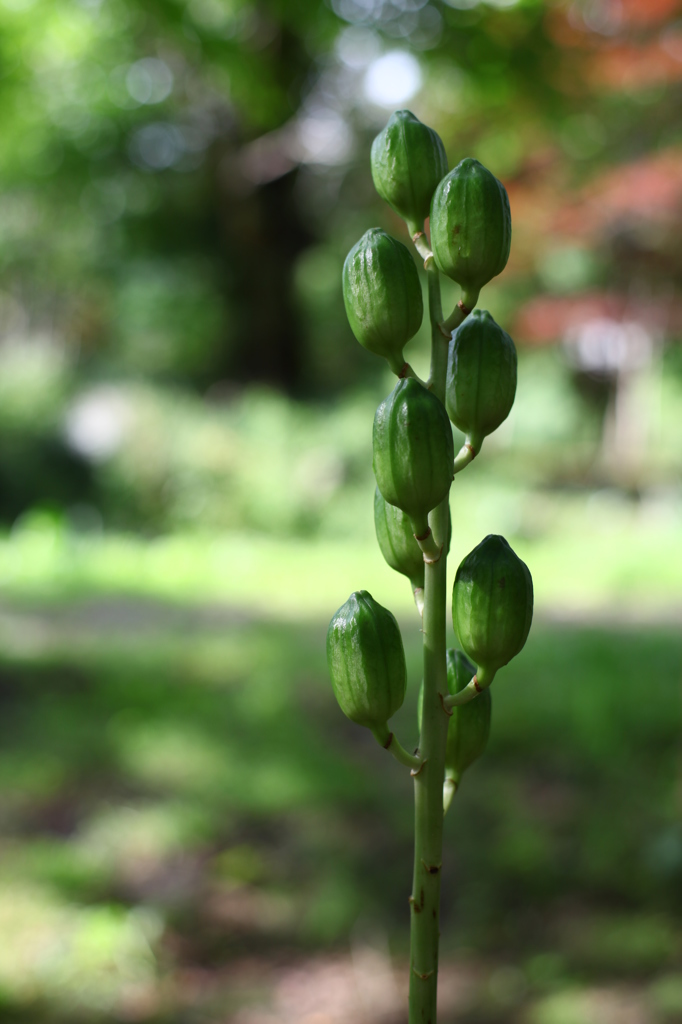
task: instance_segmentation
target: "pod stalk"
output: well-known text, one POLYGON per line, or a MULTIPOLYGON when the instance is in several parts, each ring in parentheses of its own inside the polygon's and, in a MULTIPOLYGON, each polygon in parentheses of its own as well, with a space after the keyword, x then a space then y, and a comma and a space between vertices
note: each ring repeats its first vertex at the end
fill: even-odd
POLYGON ((443 548, 435 543, 431 530, 429 529, 428 533, 424 536, 418 537, 415 533, 415 538, 423 553, 425 563, 430 564, 434 564, 440 560, 443 548))
POLYGON ((379 745, 390 752, 397 761, 404 766, 409 768, 413 771, 419 771, 424 763, 424 759, 415 755, 411 755, 401 744, 393 732, 388 729, 388 723, 382 725, 371 730, 379 745))
POLYGON ((477 305, 479 295, 479 291, 463 291, 462 296, 452 313, 441 324, 442 331, 450 337, 455 329, 460 326, 477 305))
POLYGON ((455 694, 451 694, 445 697, 443 703, 446 708, 451 708, 464 705, 474 699, 482 692, 490 686, 496 674, 496 670, 485 670, 479 669, 467 686, 455 694))
POLYGON ((412 241, 416 250, 422 259, 424 264, 424 269, 429 270, 432 265, 435 269, 435 263, 433 253, 430 248, 423 226, 414 232, 408 227, 411 233, 412 241))
POLYGON ((401 379, 411 378, 415 380, 424 387, 428 389, 428 383, 421 379, 408 362, 396 362, 390 364, 393 372, 401 379))
POLYGON ((455 457, 453 471, 455 475, 468 466, 480 451, 482 444, 483 438, 476 438, 471 435, 467 435, 464 444, 455 457))

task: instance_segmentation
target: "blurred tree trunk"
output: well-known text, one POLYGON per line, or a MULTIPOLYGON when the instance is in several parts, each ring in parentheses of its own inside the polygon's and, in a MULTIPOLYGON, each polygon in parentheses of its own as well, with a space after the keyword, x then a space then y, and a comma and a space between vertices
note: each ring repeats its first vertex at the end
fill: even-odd
POLYGON ((229 269, 230 302, 236 319, 223 371, 231 380, 267 382, 294 395, 301 389, 304 332, 299 322, 294 297, 293 276, 297 257, 314 239, 303 220, 295 198, 296 168, 271 181, 254 187, 245 177, 239 166, 238 159, 229 158, 221 160, 217 171, 220 245, 229 269))

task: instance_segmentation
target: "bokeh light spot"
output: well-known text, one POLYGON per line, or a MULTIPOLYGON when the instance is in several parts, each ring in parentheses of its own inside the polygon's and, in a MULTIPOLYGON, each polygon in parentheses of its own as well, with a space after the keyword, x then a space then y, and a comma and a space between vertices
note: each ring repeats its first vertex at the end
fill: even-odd
POLYGON ((364 82, 364 92, 367 99, 376 105, 388 108, 407 101, 419 91, 422 83, 422 76, 419 63, 413 55, 401 50, 395 50, 387 53, 373 62, 369 67, 364 82))
POLYGON ((161 102, 169 96, 173 87, 173 74, 165 62, 156 58, 143 58, 130 66, 126 76, 126 85, 130 96, 140 104, 145 105, 153 105, 161 102))
POLYGON ((131 140, 130 153, 132 161, 141 168, 154 171, 166 169, 175 165, 184 153, 185 149, 184 140, 178 128, 171 124, 159 122, 154 122, 143 127, 136 132, 131 140))

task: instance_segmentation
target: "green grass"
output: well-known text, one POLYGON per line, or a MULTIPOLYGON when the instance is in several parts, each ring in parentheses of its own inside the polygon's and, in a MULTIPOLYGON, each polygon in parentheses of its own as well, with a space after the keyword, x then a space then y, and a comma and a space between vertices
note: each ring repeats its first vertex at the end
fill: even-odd
MULTIPOLYGON (((36 513, 0 540, 0 596, 61 600, 64 594, 133 594, 183 602, 223 601, 249 613, 275 615, 297 621, 331 615, 353 590, 364 588, 397 613, 408 614, 412 604, 410 586, 384 564, 372 535, 371 508, 366 509, 363 541, 320 539, 313 542, 258 534, 174 534, 150 540, 129 534, 75 534, 46 514, 36 513)), ((507 491, 457 485, 464 513, 455 519, 449 569, 452 577, 460 560, 486 533, 502 531, 531 568, 538 613, 589 616, 628 614, 657 620, 674 618, 682 608, 682 531, 674 518, 654 514, 605 497, 596 502, 580 498, 571 501, 535 494, 530 509, 517 508, 507 491), (506 502, 507 529, 499 507, 506 502)), ((516 504, 522 506, 530 497, 518 496, 516 504)))
MULTIPOLYGON (((0 1017, 18 1023, 134 1020, 179 1024, 189 1004, 202 1020, 231 1020, 244 1000, 267 999, 267 983, 253 989, 223 979, 244 961, 275 966, 284 955, 308 962, 323 949, 345 951, 360 927, 383 930, 397 959, 406 955, 412 833, 410 777, 365 732, 345 720, 333 701, 323 654, 327 619, 353 589, 366 588, 399 615, 409 664, 409 698, 393 722, 406 747, 416 742, 415 703, 420 677, 420 633, 408 583, 385 567, 374 544, 369 510, 361 544, 329 537, 312 542, 250 534, 179 534, 151 539, 122 535, 76 534, 46 513, 34 513, 0 541, 0 930, 13 941, 0 944, 0 1017), (203 1003, 186 980, 197 970, 213 981, 203 1003)), ((463 1022, 505 1022, 518 1011, 534 1024, 579 1024, 605 1016, 599 994, 605 986, 630 986, 657 1024, 674 1020, 680 992, 682 837, 678 807, 682 669, 682 533, 674 521, 606 495, 589 499, 497 492, 480 479, 477 488, 457 482, 461 517, 454 523, 452 567, 487 532, 503 528, 534 574, 537 614, 527 647, 495 681, 492 738, 486 755, 467 775, 446 823, 442 957, 487 973, 463 1022)))
MULTIPOLYGON (((345 720, 333 701, 324 663, 325 617, 308 602, 277 615, 200 602, 199 570, 187 564, 184 580, 196 573, 196 593, 183 603, 179 584, 165 603, 150 596, 163 577, 143 576, 137 598, 104 591, 103 562, 68 568, 60 548, 37 582, 5 597, 0 615, 3 654, 0 672, 0 817, 3 823, 0 926, 13 940, 0 946, 0 992, 9 1020, 119 1020, 134 1005, 137 1020, 181 1021, 185 978, 198 969, 215 978, 241 957, 309 956, 323 948, 345 949, 359 921, 384 929, 396 957, 406 953, 412 828, 410 777, 363 731, 345 720), (48 582, 49 599, 37 600, 48 582)), ((682 889, 682 836, 678 809, 682 644, 677 627, 564 625, 538 620, 525 650, 495 682, 492 738, 487 754, 467 775, 446 823, 442 955, 512 967, 523 980, 520 998, 543 1024, 580 1012, 585 987, 627 981, 671 1001, 682 935, 678 922, 682 889)), ((417 618, 408 608, 402 618, 410 675, 409 698, 394 722, 406 746, 416 740, 414 713, 420 658, 417 618)), ((158 548, 100 540, 96 558, 114 560, 114 551, 138 551, 138 569, 161 563, 158 548)), ((467 1020, 507 1021, 510 1005, 482 993, 467 1020)), ((214 593, 231 593, 235 583, 213 566, 214 593)), ((238 997, 228 985, 219 999, 223 1020, 238 997)), ((121 590, 132 589, 134 557, 117 579, 121 590)), ((204 542, 185 540, 185 556, 204 542)), ((305 587, 292 575, 292 590, 300 596, 305 587)))

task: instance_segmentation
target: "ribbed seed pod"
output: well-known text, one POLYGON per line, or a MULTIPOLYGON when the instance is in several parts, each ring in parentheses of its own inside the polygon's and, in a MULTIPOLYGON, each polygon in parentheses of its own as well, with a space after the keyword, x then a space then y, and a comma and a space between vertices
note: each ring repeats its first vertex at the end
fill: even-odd
POLYGON ((438 399, 412 378, 400 380, 389 396, 381 403, 375 414, 373 430, 373 466, 378 488, 385 500, 401 509, 413 520, 417 532, 427 529, 427 515, 447 496, 453 477, 454 448, 451 427, 444 407, 438 399))
MULTIPOLYGON (((492 703, 490 689, 485 689, 471 702, 453 708, 448 727, 446 754, 446 771, 451 779, 458 784, 464 771, 484 752, 490 733, 492 703)), ((449 649, 447 653, 447 675, 449 693, 454 694, 463 689, 471 680, 476 672, 476 668, 461 650, 449 649)))
POLYGON ((379 228, 374 228, 367 231, 347 255, 344 265, 342 278, 345 309, 352 330, 357 340, 370 351, 387 359, 393 371, 399 375, 404 364, 403 347, 418 332, 423 316, 423 298, 418 273, 412 256, 404 245, 379 228))
POLYGON ((386 502, 377 486, 374 498, 374 520, 377 539, 382 554, 389 567, 409 578, 414 588, 424 588, 424 567, 423 554, 414 536, 410 519, 402 510, 386 502))
POLYGON ((407 222, 410 235, 421 229, 425 219, 429 214, 431 199, 436 187, 447 171, 447 160, 443 143, 436 132, 423 123, 408 110, 394 112, 383 131, 374 139, 371 151, 371 167, 373 180, 378 194, 407 222))
POLYGON ((353 593, 332 618, 327 633, 327 661, 335 695, 342 710, 350 720, 371 729, 381 728, 401 706, 405 696, 407 677, 403 643, 398 625, 392 613, 375 601, 366 590, 353 593))
POLYGON ((457 571, 453 591, 453 624, 460 643, 467 656, 479 667, 479 678, 482 672, 489 677, 521 651, 526 641, 531 625, 533 610, 533 588, 531 575, 525 563, 517 556, 503 537, 496 535, 489 535, 463 559, 457 571))
POLYGON ((476 296, 482 287, 503 270, 509 257, 511 238, 511 218, 507 193, 502 183, 475 159, 465 158, 440 182, 433 195, 430 221, 431 243, 437 268, 457 282, 465 292, 476 296))
POLYGON ((452 422, 469 437, 477 451, 483 438, 494 431, 508 416, 513 404, 517 385, 517 356, 513 340, 495 321, 488 311, 476 310, 455 330, 449 349, 446 383, 445 406, 452 422))

